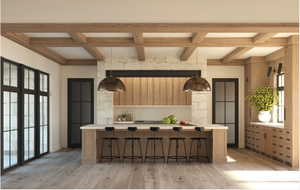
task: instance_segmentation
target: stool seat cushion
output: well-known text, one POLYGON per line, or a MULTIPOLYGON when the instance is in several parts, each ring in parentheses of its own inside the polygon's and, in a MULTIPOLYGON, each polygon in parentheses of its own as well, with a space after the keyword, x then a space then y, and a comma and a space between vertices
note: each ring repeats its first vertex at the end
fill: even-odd
POLYGON ((168 139, 172 140, 185 140, 187 138, 183 137, 172 137, 168 139))
POLYGON ((182 127, 173 127, 173 130, 178 132, 182 130, 182 127))
POLYGON ((135 132, 133 131, 137 131, 137 127, 128 127, 128 131, 135 132))
POLYGON ((205 137, 193 137, 190 139, 195 140, 207 140, 207 138, 205 137))
POLYGON ((157 130, 158 132, 160 128, 158 127, 150 127, 150 130, 156 132, 157 130))
POLYGON ((200 132, 204 132, 204 127, 195 127, 195 130, 200 132))
POLYGON ((108 140, 118 140, 120 138, 114 137, 106 137, 103 139, 108 140))
POLYGON ((147 140, 163 140, 163 138, 161 137, 151 137, 147 138, 147 140))
POLYGON ((136 137, 126 137, 125 140, 140 140, 142 138, 136 137))
POLYGON ((105 127, 105 131, 114 131, 115 128, 113 127, 105 127))

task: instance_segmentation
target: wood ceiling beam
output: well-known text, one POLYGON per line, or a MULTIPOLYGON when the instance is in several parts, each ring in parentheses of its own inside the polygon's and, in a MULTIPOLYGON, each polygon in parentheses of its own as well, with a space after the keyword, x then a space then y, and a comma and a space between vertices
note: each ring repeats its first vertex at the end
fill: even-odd
POLYGON ((271 53, 271 54, 265 56, 265 61, 268 62, 275 61, 281 58, 284 58, 286 55, 286 48, 284 47, 276 51, 271 53))
POLYGON ((87 43, 87 39, 86 36, 80 33, 69 33, 72 39, 76 42, 82 43, 81 44, 81 46, 92 56, 98 60, 104 60, 104 55, 95 47, 91 46, 87 43))
POLYGON ((236 59, 232 60, 226 64, 223 63, 222 59, 208 59, 207 61, 207 65, 214 65, 229 66, 238 66, 243 65, 245 64, 245 60, 243 59, 236 59))
MULTIPOLYGON (((288 42, 287 38, 272 38, 265 42, 259 43, 254 43, 252 38, 205 38, 200 42, 191 43, 191 38, 183 37, 159 37, 157 38, 143 38, 144 41, 143 46, 146 47, 271 47, 286 46, 288 42)), ((136 45, 132 38, 124 38, 120 37, 116 38, 91 38, 87 37, 86 42, 89 46, 98 47, 135 47, 136 45)), ((75 41, 71 38, 54 38, 34 37, 30 39, 30 44, 36 46, 59 47, 79 47, 83 45, 81 42, 75 41)))
POLYGON ((139 32, 134 32, 133 35, 133 41, 134 41, 137 53, 137 56, 139 61, 145 61, 145 52, 144 47, 143 43, 144 45, 143 33, 139 32))
POLYGON ((95 59, 69 59, 68 61, 67 59, 65 65, 97 65, 97 60, 95 59))
MULTIPOLYGON (((239 47, 237 48, 225 56, 222 60, 222 62, 226 64, 232 60, 241 56, 253 48, 255 47, 239 47)), ((254 45, 260 43, 264 43, 271 40, 272 37, 276 35, 276 33, 260 33, 253 37, 252 40, 254 44, 254 45)))
POLYGON ((277 24, 271 23, 255 23, 251 24, 239 23, 1 23, 1 28, 3 32, 30 33, 28 32, 45 33, 52 33, 50 32, 59 33, 63 33, 78 32, 82 33, 97 32, 113 32, 120 33, 126 32, 130 33, 135 32, 185 32, 192 33, 203 32, 207 33, 212 32, 219 32, 223 33, 226 32, 233 33, 237 32, 241 33, 257 32, 255 33, 282 32, 298 32, 299 28, 299 23, 281 23, 277 24))
MULTIPOLYGON (((243 59, 236 59, 231 61, 227 64, 223 64, 222 60, 220 59, 208 59, 207 62, 208 65, 214 65, 231 66, 236 65, 236 66, 240 65, 244 65, 245 64, 245 60, 243 59)), ((97 60, 95 59, 72 59, 70 60, 66 60, 65 66, 66 65, 97 65, 97 60)))
MULTIPOLYGON (((183 51, 180 57, 181 60, 184 61, 188 60, 189 58, 193 53, 197 47, 186 47, 183 51)), ((204 39, 207 34, 208 33, 196 33, 192 38, 192 44, 197 43, 199 43, 204 40, 204 39)))
POLYGON ((248 51, 252 49, 254 47, 239 47, 235 49, 224 57, 223 59, 222 57, 222 61, 225 65, 226 64, 233 60, 234 59, 239 57, 244 54, 248 51))
POLYGON ((261 33, 257 34, 254 38, 253 36, 253 43, 261 43, 265 42, 269 40, 277 34, 278 33, 261 33))
POLYGON ((35 46, 30 45, 30 38, 23 34, 19 33, 3 33, 3 31, 1 35, 23 46, 43 56, 60 64, 65 64, 66 62, 65 58, 53 51, 46 47, 40 46, 37 47, 35 46))

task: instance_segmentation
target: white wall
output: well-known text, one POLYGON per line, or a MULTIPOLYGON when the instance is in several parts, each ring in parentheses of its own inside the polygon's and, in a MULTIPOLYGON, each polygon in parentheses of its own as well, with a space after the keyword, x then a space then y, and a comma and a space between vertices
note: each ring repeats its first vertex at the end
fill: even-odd
POLYGON ((49 73, 50 77, 50 109, 50 151, 52 152, 61 149, 60 138, 60 128, 59 130, 60 122, 59 124, 60 118, 60 87, 59 89, 60 83, 60 65, 40 55, 1 36, 1 56, 11 60, 28 66, 32 68, 37 69, 49 73))
MULTIPOLYGON (((92 78, 96 79, 97 73, 97 66, 92 66, 88 65, 90 66, 61 66, 61 99, 60 103, 61 117, 60 123, 61 129, 60 127, 61 136, 60 134, 61 143, 62 147, 67 147, 68 137, 68 125, 67 121, 68 117, 68 105, 67 107, 68 101, 67 97, 68 93, 68 78, 92 78)), ((95 79, 94 82, 94 102, 95 100, 94 109, 94 120, 96 123, 97 119, 96 109, 97 91, 97 83, 95 79)))
MULTIPOLYGON (((244 74, 244 67, 242 66, 208 66, 207 69, 207 79, 212 85, 212 78, 238 78, 239 80, 239 147, 242 148, 245 146, 244 141, 245 130, 244 125, 245 127, 244 118, 244 100, 245 102, 244 93, 244 81, 245 83, 244 74)), ((208 101, 208 115, 209 123, 213 122, 212 121, 212 101, 208 101)), ((210 100, 212 100, 211 93, 209 99, 210 100)))

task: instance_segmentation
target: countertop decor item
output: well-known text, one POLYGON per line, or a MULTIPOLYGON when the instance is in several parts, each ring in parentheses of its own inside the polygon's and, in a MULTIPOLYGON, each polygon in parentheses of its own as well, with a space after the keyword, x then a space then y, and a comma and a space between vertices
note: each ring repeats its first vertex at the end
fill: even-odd
POLYGON ((257 111, 259 111, 258 118, 259 121, 264 122, 269 122, 271 119, 271 115, 270 111, 272 110, 273 106, 277 104, 278 100, 277 91, 275 88, 268 86, 264 87, 260 87, 255 90, 255 94, 251 95, 248 97, 250 104, 256 107, 257 111))

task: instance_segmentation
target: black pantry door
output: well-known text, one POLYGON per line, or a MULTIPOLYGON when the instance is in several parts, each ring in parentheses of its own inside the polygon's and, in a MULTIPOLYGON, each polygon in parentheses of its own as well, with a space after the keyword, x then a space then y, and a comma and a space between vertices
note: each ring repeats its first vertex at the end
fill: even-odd
POLYGON ((212 93, 213 97, 213 124, 219 124, 224 125, 228 127, 227 137, 227 141, 228 145, 234 147, 238 147, 238 134, 239 122, 238 115, 239 117, 238 96, 239 98, 238 91, 238 79, 234 78, 216 78, 212 80, 213 84, 213 89, 212 93))
POLYGON ((81 126, 94 123, 94 79, 85 79, 79 78, 81 79, 68 79, 68 147, 81 147, 81 132, 80 128, 81 126))

